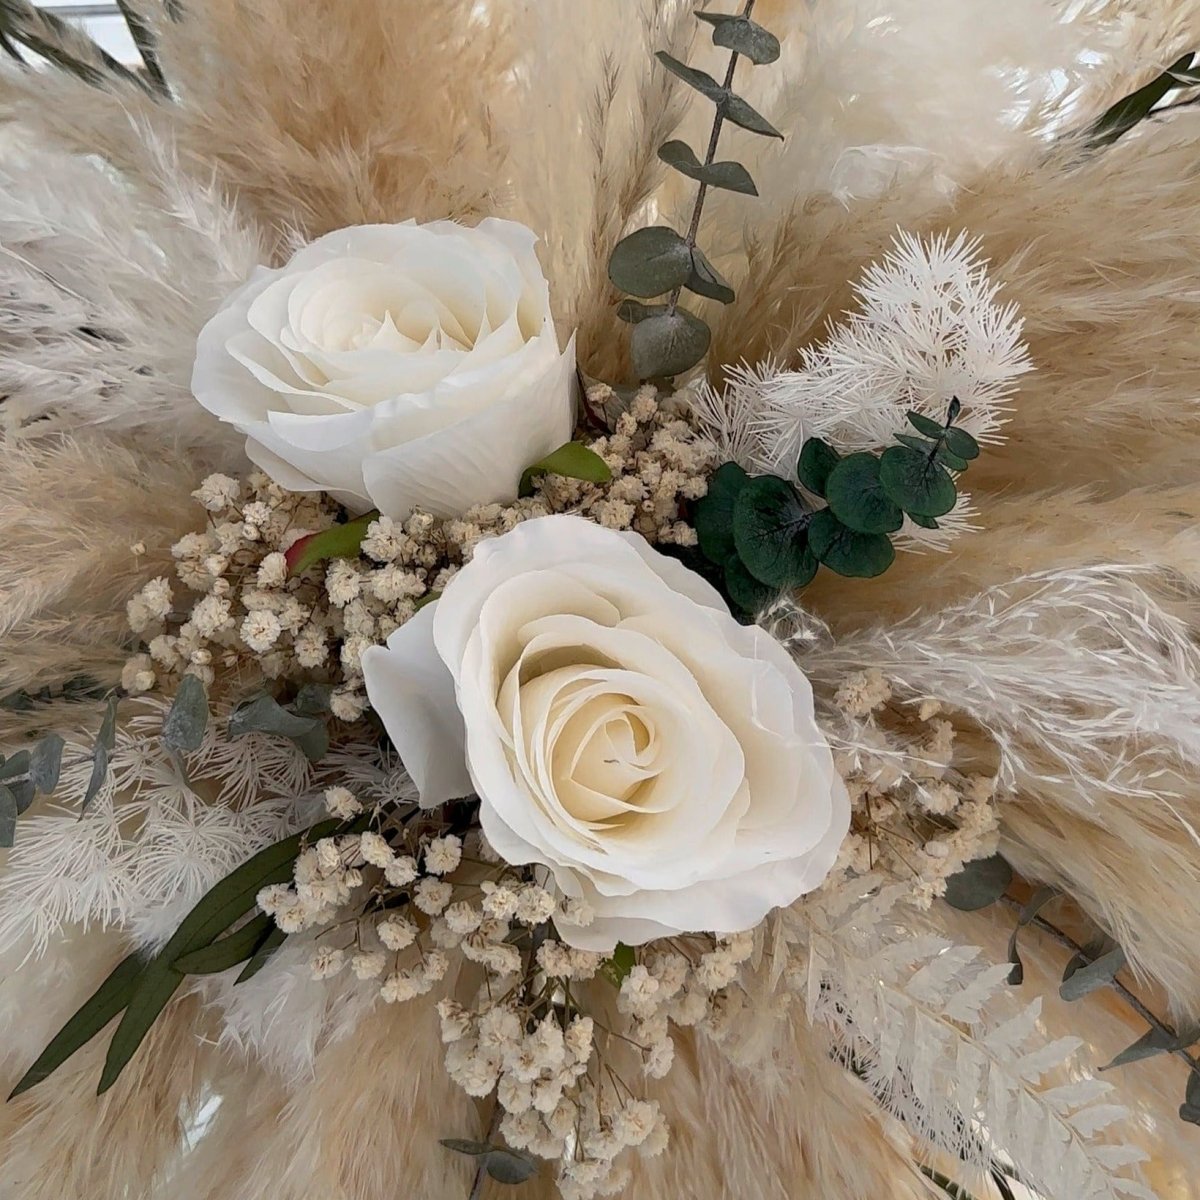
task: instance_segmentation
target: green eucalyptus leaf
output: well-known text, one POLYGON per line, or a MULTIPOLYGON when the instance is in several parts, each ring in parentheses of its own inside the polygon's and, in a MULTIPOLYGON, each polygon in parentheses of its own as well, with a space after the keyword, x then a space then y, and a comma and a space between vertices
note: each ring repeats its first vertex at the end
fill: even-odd
POLYGON ((1060 997, 1068 1001, 1075 1001, 1111 984, 1120 970, 1126 963, 1126 956, 1122 948, 1118 947, 1097 959, 1078 968, 1060 986, 1060 997))
POLYGON ((646 305, 632 299, 625 299, 618 306, 616 311, 619 319, 630 324, 636 324, 653 316, 668 312, 669 305, 663 304, 646 305))
POLYGON ((925 415, 915 411, 908 411, 906 415, 908 422, 921 433, 936 441, 941 439, 945 430, 941 424, 925 415))
POLYGON ((91 804, 99 793, 108 777, 109 767, 109 752, 102 743, 98 742, 93 748, 92 759, 92 769, 84 795, 81 802, 80 811, 81 815, 87 812, 91 804))
POLYGON ((7 759, 0 758, 0 783, 26 774, 30 771, 31 755, 30 751, 20 750, 7 759))
POLYGON ((722 161, 705 164, 700 161, 687 143, 672 139, 659 148, 658 155, 659 159, 687 177, 711 187, 757 196, 758 190, 748 170, 741 164, 735 161, 722 161))
POLYGON ((692 247, 693 268, 684 286, 692 292, 718 301, 724 304, 732 303, 735 298, 735 294, 698 247, 692 247))
POLYGON ((65 742, 61 736, 54 732, 44 735, 32 749, 30 763, 30 778, 38 792, 48 795, 54 792, 58 785, 65 742))
POLYGON ((367 535, 370 526, 380 515, 376 510, 346 523, 335 525, 317 533, 301 538, 286 551, 285 558, 290 576, 295 576, 315 565, 336 558, 355 558, 360 555, 362 542, 367 535))
POLYGON ((859 533, 869 534, 890 533, 899 530, 903 526, 904 514, 881 486, 879 459, 867 451, 847 456, 837 463, 826 480, 826 498, 833 513, 847 528, 859 533))
POLYGON ((840 460, 840 455, 825 441, 816 437, 811 437, 804 443, 799 457, 797 473, 800 482, 808 491, 824 499, 829 475, 840 460))
POLYGON ((531 1155, 506 1148, 492 1149, 484 1159, 486 1174, 497 1182, 506 1185, 518 1185, 531 1179, 537 1175, 539 1170, 537 1162, 531 1155))
POLYGON ((703 71, 691 67, 664 51, 658 51, 655 55, 656 59, 670 72, 709 99, 715 101, 720 101, 726 94, 725 89, 710 75, 703 71))
POLYGON ((812 516, 792 486, 780 478, 768 475, 750 479, 736 497, 733 508, 733 533, 738 558, 751 575, 770 588, 778 590, 803 586, 812 580, 817 568, 815 560, 807 544, 806 532, 812 516))
POLYGON ((330 714, 333 688, 329 684, 315 683, 305 683, 299 690, 291 706, 293 712, 302 717, 315 717, 330 714))
POLYGON ((611 282, 621 291, 644 298, 671 292, 685 284, 692 272, 691 250, 684 238, 671 228, 664 226, 652 226, 637 230, 621 240, 614 249, 610 258, 608 272, 611 282))
POLYGON ((228 732, 231 737, 238 737, 255 732, 282 736, 294 740, 311 732, 318 719, 314 717, 302 716, 289 712, 272 697, 266 694, 261 694, 239 705, 229 717, 228 732))
POLYGON ((162 741, 168 749, 177 752, 194 752, 200 748, 208 722, 209 714, 208 698, 203 682, 195 675, 184 675, 181 681, 171 708, 164 721, 162 729, 162 741))
POLYGON ((10 1100, 28 1090, 48 1077, 71 1056, 97 1034, 128 1005, 145 965, 136 954, 131 954, 119 963, 99 987, 68 1021, 17 1084, 9 1096, 10 1100))
POLYGON ((1008 958, 1012 966, 1008 981, 1013 986, 1018 986, 1024 982, 1024 967, 1019 953, 1018 944, 1019 932, 1036 918, 1042 908, 1059 894, 1055 889, 1048 887, 1039 887, 1027 903, 1020 911, 1008 943, 1008 958))
POLYGON ((951 400, 948 409, 946 423, 946 427, 952 426, 962 411, 962 404, 958 397, 954 396, 951 400))
POLYGON ((598 484, 609 482, 612 478, 611 469, 597 453, 581 443, 572 441, 566 443, 526 469, 520 480, 519 495, 531 494, 533 476, 543 474, 552 474, 598 484))
POLYGON ((740 491, 749 481, 749 476, 737 463, 729 462, 721 465, 709 480, 708 493, 696 504, 693 522, 700 549, 710 561, 720 564, 725 562, 735 551, 733 524, 734 504, 740 491))
POLYGON ((880 459, 880 481, 884 490, 906 513, 935 518, 944 515, 953 509, 957 500, 957 491, 953 479, 941 465, 909 447, 893 446, 884 451, 880 459))
POLYGON ((107 699, 104 716, 97 737, 97 742, 110 754, 115 749, 116 735, 116 720, 119 697, 114 694, 107 699))
POLYGON ((808 544, 817 559, 835 573, 845 577, 870 578, 880 575, 891 566, 895 558, 895 549, 886 534, 868 534, 855 532, 841 523, 830 509, 823 509, 813 515, 809 528, 808 544))
POLYGON ((12 848, 15 843, 17 819, 19 815, 17 800, 15 794, 11 788, 4 784, 0 784, 0 848, 12 848))
POLYGON ((961 911, 973 911, 984 908, 996 902, 1006 891, 1013 879, 1013 868, 1000 854, 967 862, 961 870, 947 879, 946 884, 945 900, 952 907, 961 911))
POLYGON ((777 590, 763 583, 751 574, 735 552, 726 562, 724 572, 724 582, 725 590, 734 607, 744 614, 755 615, 764 608, 777 596, 777 590))
POLYGON ((634 370, 640 379, 648 379, 679 375, 699 363, 708 351, 711 340, 710 328, 699 318, 681 307, 671 313, 665 313, 651 317, 634 326, 631 341, 631 357, 634 370))
POLYGON ((22 814, 31 806, 36 794, 35 788, 31 778, 11 782, 5 785, 15 798, 17 813, 22 814))
POLYGON ((980 447, 975 438, 965 430, 952 426, 945 431, 944 442, 947 449, 959 458, 970 461, 978 457, 980 453, 980 447))
POLYGON ((894 435, 896 440, 928 457, 936 453, 936 445, 925 438, 911 434, 901 433, 894 435))
POLYGON ((493 1148, 489 1143, 473 1140, 454 1138, 439 1139, 439 1144, 455 1152, 472 1157, 478 1157, 489 1154, 493 1148))
POLYGON ((1194 1027, 1178 1033, 1153 1027, 1140 1038, 1121 1052, 1099 1070, 1105 1071, 1166 1053, 1172 1053, 1186 1049, 1200 1040, 1200 1030, 1194 1027))
POLYGON ((968 461, 950 451, 945 442, 936 449, 934 457, 937 462, 948 470, 958 472, 965 471, 968 467, 968 461))
POLYGON ((727 92, 719 103, 719 108, 726 120, 748 131, 773 138, 783 139, 783 134, 779 131, 745 100, 733 93, 727 92))
POLYGON ((781 48, 779 40, 767 30, 743 14, 716 14, 699 11, 695 14, 697 18, 714 26, 712 36, 715 46, 731 50, 757 65, 774 63, 780 56, 781 48))
POLYGON ((1189 1073, 1184 1102, 1181 1106, 1179 1112, 1180 1119, 1189 1123, 1200 1125, 1200 1073, 1194 1067, 1189 1073))

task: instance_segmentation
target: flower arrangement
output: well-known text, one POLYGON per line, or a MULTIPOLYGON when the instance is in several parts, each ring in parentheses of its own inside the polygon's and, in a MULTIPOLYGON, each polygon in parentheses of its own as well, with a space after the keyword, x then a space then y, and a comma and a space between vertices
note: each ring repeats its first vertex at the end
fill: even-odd
MULTIPOLYGON (((1 82, 14 123, 0 219, 9 310, 0 347, 7 481, 0 485, 0 844, 0 1007, 11 1027, 0 1190, 16 1195, 280 1199, 523 1194, 739 1196, 1184 1199, 1200 1103, 1196 797, 1200 716, 1191 481, 1167 482, 1193 444, 1195 285, 1193 198, 1170 189, 1195 137, 1184 108, 1200 76, 1147 15, 1133 68, 1105 5, 1050 22, 1046 0, 1021 0, 1070 99, 1022 93, 1021 129, 982 104, 975 117, 997 146, 973 195, 961 145, 856 144, 820 167, 811 70, 849 62, 829 18, 789 3, 642 6, 617 18, 546 6, 552 46, 524 47, 513 15, 488 2, 317 13, 306 0, 263 6, 122 4, 143 68, 130 72, 61 20, 23 3, 0 5, 1 82), (592 97, 544 117, 563 144, 505 138, 502 121, 587 58, 570 20, 613 34, 636 25, 642 58, 608 52, 592 97), (584 197, 542 195, 580 121, 591 157, 584 197), (311 17, 337 36, 341 68, 320 57, 280 92, 278 76, 316 52, 311 17), (416 105, 448 62, 453 96, 416 105), (399 97, 414 101, 405 137, 387 123, 399 97)), ((911 3, 884 18, 865 0, 845 16, 850 48, 869 46, 880 21, 912 34, 911 3)))

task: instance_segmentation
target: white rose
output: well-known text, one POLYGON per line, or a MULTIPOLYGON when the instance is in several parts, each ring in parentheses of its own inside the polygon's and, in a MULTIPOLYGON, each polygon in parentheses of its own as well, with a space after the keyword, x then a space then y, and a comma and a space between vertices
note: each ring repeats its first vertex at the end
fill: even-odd
POLYGON ((373 508, 400 518, 417 505, 443 517, 458 514, 474 504, 513 499, 523 470, 570 439, 574 428, 574 347, 561 354, 550 313, 548 287, 534 252, 535 234, 520 224, 491 218, 472 229, 448 221, 353 227, 328 234, 302 249, 281 269, 260 268, 206 325, 199 336, 192 386, 200 404, 247 435, 247 455, 283 487, 295 491, 326 490, 357 512, 373 508))
POLYGON ((682 932, 744 930, 818 885, 829 872, 849 825, 849 799, 815 720, 811 687, 791 658, 764 630, 739 625, 707 582, 632 534, 612 532, 575 516, 554 516, 525 523, 502 537, 484 542, 439 599, 362 657, 368 694, 428 805, 475 792, 481 799, 481 824, 495 850, 509 863, 546 865, 563 894, 585 900, 597 916, 586 928, 559 927, 563 938, 579 948, 603 950, 682 932))

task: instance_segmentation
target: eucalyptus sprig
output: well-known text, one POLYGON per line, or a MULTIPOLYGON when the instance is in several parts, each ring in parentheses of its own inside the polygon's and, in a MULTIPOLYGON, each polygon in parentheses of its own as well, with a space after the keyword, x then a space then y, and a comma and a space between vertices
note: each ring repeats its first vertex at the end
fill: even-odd
POLYGON ((779 592, 803 587, 812 581, 820 565, 846 577, 870 578, 885 572, 896 557, 890 535, 901 530, 906 517, 923 528, 938 529, 938 518, 953 510, 959 496, 954 473, 962 473, 981 452, 975 438, 955 424, 963 408, 954 398, 943 424, 915 411, 906 416, 915 433, 896 434, 898 444, 878 454, 864 451, 843 457, 819 437, 804 442, 794 481, 771 475, 751 477, 737 463, 724 463, 711 478, 708 493, 696 506, 694 521, 702 554, 721 571, 726 593, 733 606, 746 615, 759 611, 779 592), (819 509, 809 501, 809 496, 825 500, 827 506, 819 509))
POLYGON ((756 0, 748 0, 739 14, 696 13, 697 17, 711 26, 714 45, 732 50, 723 83, 661 50, 655 55, 662 66, 717 106, 704 161, 682 140, 668 141, 657 150, 660 160, 699 184, 687 235, 683 236, 667 226, 652 226, 635 231, 616 245, 609 262, 609 278, 619 290, 642 300, 667 295, 667 302, 648 305, 628 299, 617 308, 619 317, 632 325, 631 354, 634 371, 641 379, 671 377, 690 369, 704 358, 712 338, 707 323, 679 303, 683 290, 727 304, 736 296, 696 243, 707 190, 713 187, 751 195, 759 194, 747 168, 734 161, 716 161, 718 143, 725 121, 762 136, 782 138, 782 134, 732 89, 738 58, 743 57, 756 65, 773 63, 780 55, 780 43, 770 32, 750 19, 756 0))

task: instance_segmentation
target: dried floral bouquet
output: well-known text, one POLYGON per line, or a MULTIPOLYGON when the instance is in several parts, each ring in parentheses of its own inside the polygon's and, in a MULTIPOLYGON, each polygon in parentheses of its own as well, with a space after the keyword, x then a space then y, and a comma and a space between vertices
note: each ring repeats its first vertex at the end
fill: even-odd
POLYGON ((2 0, 3 89, 0 556, 0 997, 9 1101, 0 1113, 0 1193, 7 1197, 233 1200, 540 1195, 1101 1200, 1192 1197, 1200 1106, 1200 653, 1196 645, 1195 307, 1200 281, 1193 174, 1200 5, 852 1, 838 14, 800 0, 615 4, 282 0, 120 4, 142 66, 128 69, 52 13, 2 0), (973 89, 965 108, 932 88, 933 77, 973 89))

